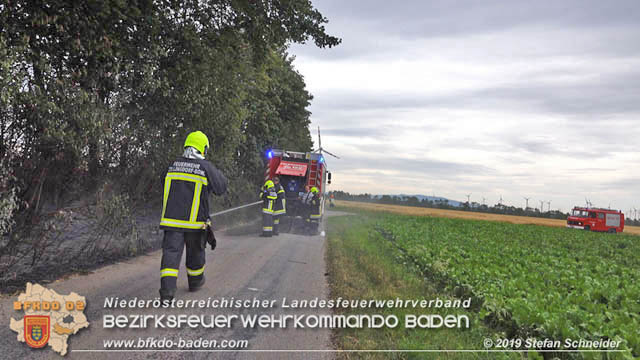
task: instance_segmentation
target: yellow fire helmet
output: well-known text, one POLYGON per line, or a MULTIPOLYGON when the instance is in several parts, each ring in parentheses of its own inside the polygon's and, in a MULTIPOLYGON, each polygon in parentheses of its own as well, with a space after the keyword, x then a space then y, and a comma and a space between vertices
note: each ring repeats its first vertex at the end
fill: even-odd
POLYGON ((316 188, 318 187, 313 186, 315 187, 313 187, 309 190, 313 193, 317 193, 320 191, 316 188))
POLYGON ((204 156, 207 152, 210 146, 208 138, 203 132, 199 131, 195 131, 190 133, 187 137, 184 144, 185 148, 190 146, 196 149, 204 156))
POLYGON ((273 182, 274 181, 268 180, 267 180, 264 185, 264 188, 267 189, 275 186, 273 182))

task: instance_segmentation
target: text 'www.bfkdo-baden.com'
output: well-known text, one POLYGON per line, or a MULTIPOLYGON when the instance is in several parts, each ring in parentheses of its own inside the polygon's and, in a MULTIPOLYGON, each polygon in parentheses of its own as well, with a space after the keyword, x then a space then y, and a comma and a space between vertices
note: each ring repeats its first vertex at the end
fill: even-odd
POLYGON ((174 338, 164 337, 140 337, 135 339, 107 339, 103 340, 103 346, 105 350, 113 349, 114 350, 160 350, 164 349, 189 350, 206 350, 217 349, 222 350, 245 349, 249 347, 249 340, 231 339, 223 339, 223 340, 199 338, 195 339, 174 338))

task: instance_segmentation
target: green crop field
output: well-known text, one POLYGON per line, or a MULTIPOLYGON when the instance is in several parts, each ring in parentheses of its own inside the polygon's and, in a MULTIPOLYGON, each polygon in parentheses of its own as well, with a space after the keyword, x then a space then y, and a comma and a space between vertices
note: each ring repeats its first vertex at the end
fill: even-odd
POLYGON ((372 231, 377 233, 395 250, 397 261, 410 266, 443 293, 462 298, 471 297, 479 320, 495 332, 495 337, 520 338, 547 338, 563 341, 569 339, 599 340, 609 339, 622 341, 619 349, 631 350, 624 353, 611 354, 585 353, 578 355, 585 358, 640 357, 640 237, 629 235, 614 235, 532 225, 522 225, 485 221, 386 214, 360 214, 371 219, 372 231))

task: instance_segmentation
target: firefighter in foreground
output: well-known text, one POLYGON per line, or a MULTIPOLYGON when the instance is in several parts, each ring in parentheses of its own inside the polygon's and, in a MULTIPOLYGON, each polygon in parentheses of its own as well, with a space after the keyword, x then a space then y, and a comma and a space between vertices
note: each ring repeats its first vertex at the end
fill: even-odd
POLYGON ((286 213, 286 204, 285 191, 282 185, 281 185, 279 177, 275 176, 273 179, 275 189, 277 196, 275 203, 273 217, 273 235, 279 235, 279 226, 281 218, 283 218, 286 213))
POLYGON ((267 180, 264 185, 261 192, 260 196, 263 200, 262 215, 263 224, 262 225, 262 237, 271 237, 273 233, 273 220, 275 208, 275 203, 277 199, 277 195, 274 182, 270 180, 267 180))
POLYGON ((211 245, 212 251, 215 247, 215 239, 210 225, 209 194, 221 195, 227 191, 227 180, 222 173, 211 164, 205 157, 210 146, 207 136, 199 131, 189 133, 184 144, 184 154, 169 166, 164 179, 163 206, 160 228, 164 230, 164 236, 162 245, 163 253, 161 263, 161 281, 160 296, 163 301, 173 299, 176 290, 178 273, 183 250, 186 244, 186 267, 188 278, 189 291, 195 291, 202 287, 205 281, 205 251, 207 242, 211 245))

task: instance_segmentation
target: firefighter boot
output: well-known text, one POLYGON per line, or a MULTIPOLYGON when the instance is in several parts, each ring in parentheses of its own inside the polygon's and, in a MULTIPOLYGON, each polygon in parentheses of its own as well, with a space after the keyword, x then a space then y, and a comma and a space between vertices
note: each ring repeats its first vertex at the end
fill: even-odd
POLYGON ((317 235, 318 231, 318 221, 314 219, 306 219, 305 228, 305 234, 308 235, 317 235))
POLYGON ((160 290, 160 296, 161 304, 164 304, 167 300, 170 304, 173 299, 173 296, 168 295, 164 295, 162 294, 162 290, 160 290))
POLYGON ((319 221, 317 220, 313 220, 310 222, 311 226, 311 235, 316 235, 320 232, 318 232, 319 225, 319 221))
POLYGON ((205 254, 206 246, 206 232, 189 232, 184 234, 186 246, 186 264, 188 279, 189 291, 197 291, 204 285, 205 281, 205 274, 204 274, 206 258, 205 254))
POLYGON ((264 213, 262 215, 263 224, 262 225, 262 237, 271 237, 273 232, 273 215, 264 213))
POLYGON ((162 251, 161 270, 160 274, 161 280, 160 294, 161 300, 170 300, 174 297, 177 285, 177 280, 180 262, 184 246, 184 242, 183 233, 173 231, 165 230, 162 246, 162 251))
POLYGON ((313 229, 314 225, 312 220, 310 219, 305 219, 305 224, 304 231, 305 235, 313 235, 313 229))
POLYGON ((279 234, 279 228, 280 220, 280 216, 274 216, 273 219, 273 232, 271 233, 275 236, 278 236, 279 234))
POLYGON ((205 283, 205 275, 203 272, 201 275, 197 276, 189 276, 189 292, 193 292, 197 291, 202 288, 205 283))

